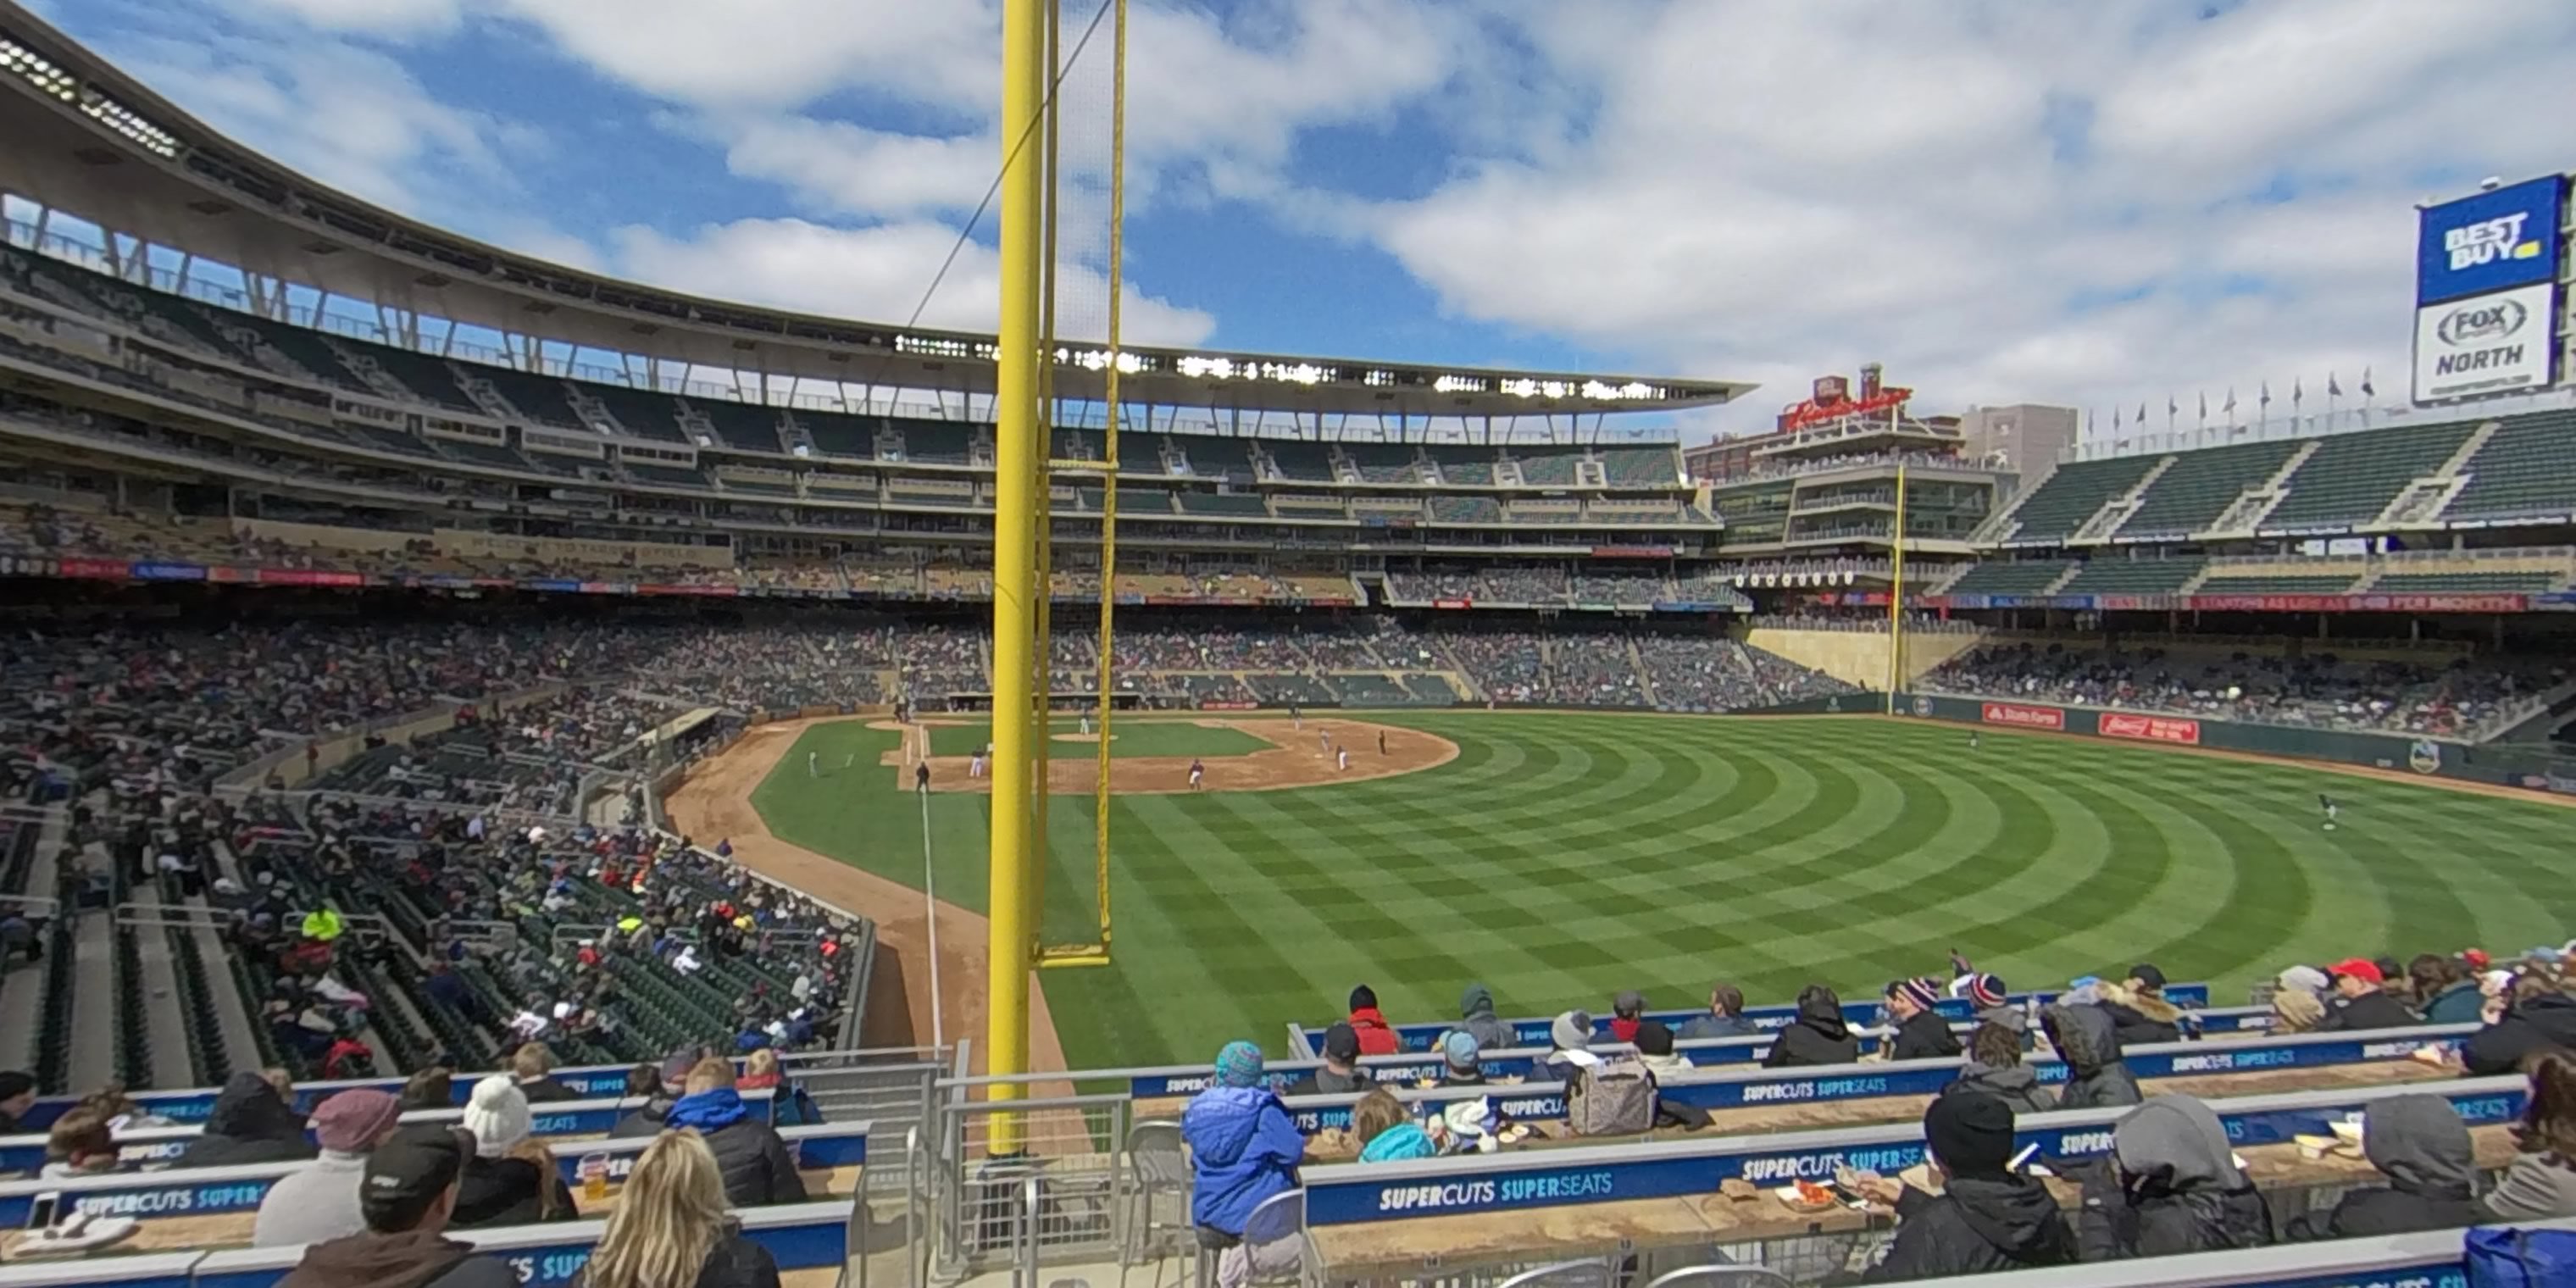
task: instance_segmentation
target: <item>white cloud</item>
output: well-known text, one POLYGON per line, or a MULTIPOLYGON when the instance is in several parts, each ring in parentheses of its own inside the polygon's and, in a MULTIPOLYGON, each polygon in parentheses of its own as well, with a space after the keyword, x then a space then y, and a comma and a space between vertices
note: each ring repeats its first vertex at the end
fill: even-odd
POLYGON ((407 37, 453 31, 463 18, 457 0, 245 0, 249 6, 267 8, 317 29, 387 37, 407 37))
POLYGON ((2563 163, 2576 144, 2576 119, 2556 109, 2576 40, 2576 7, 2529 0, 2465 0, 2434 21, 2407 0, 2275 0, 2205 21, 2149 0, 2041 7, 1890 6, 1835 0, 1789 5, 1605 0, 1601 6, 1508 9, 1521 43, 1545 53, 1549 74, 1509 140, 1491 140, 1425 199, 1375 204, 1311 193, 1307 201, 1392 254, 1458 315, 1559 335, 1696 374, 1767 379, 1766 401, 1793 402, 1811 374, 1877 359, 1934 407, 2025 398, 2161 409, 2176 388, 2188 425, 2199 385, 2237 384, 2246 403, 2267 375, 2285 404, 2289 382, 2375 365, 2383 395, 2396 387, 2408 341, 2414 200, 2433 173, 2520 175, 2563 163))
POLYGON ((733 129, 726 153, 727 166, 735 175, 779 182, 807 202, 829 212, 868 216, 963 215, 974 210, 990 187, 1002 156, 997 138, 989 134, 945 138, 884 132, 842 122, 799 117, 757 119, 733 129))
POLYGON ((506 122, 440 102, 392 57, 332 38, 298 38, 210 26, 188 41, 160 35, 132 37, 102 42, 127 70, 209 124, 296 169, 366 200, 472 234, 499 215, 497 196, 518 193, 520 177, 509 160, 543 151, 545 135, 524 123, 506 122))
MULTIPOLYGON (((928 222, 904 222, 863 229, 840 229, 794 219, 749 219, 701 228, 683 239, 636 225, 612 233, 615 268, 624 275, 685 292, 830 316, 899 323, 910 316, 956 238, 955 229, 928 222)), ((964 247, 919 320, 927 327, 990 331, 995 326, 1000 287, 998 258, 993 249, 972 241, 964 247)), ((1186 346, 1201 343, 1214 331, 1214 320, 1206 313, 1144 295, 1129 285, 1121 298, 1123 339, 1134 344, 1186 346)), ((1078 335, 1082 301, 1106 302, 1106 280, 1089 268, 1065 265, 1059 315, 1068 336, 1078 335)))
POLYGON ((648 94, 689 105, 713 107, 792 107, 843 87, 970 112, 997 92, 997 0, 591 0, 476 0, 494 12, 533 25, 572 57, 648 94))

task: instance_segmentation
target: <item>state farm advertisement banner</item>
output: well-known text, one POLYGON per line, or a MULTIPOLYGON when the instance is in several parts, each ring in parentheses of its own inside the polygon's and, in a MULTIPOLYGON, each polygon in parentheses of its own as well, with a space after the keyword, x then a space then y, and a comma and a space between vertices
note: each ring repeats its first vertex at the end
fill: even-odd
POLYGON ((2099 717, 2099 732, 2105 736, 2129 739, 2195 745, 2200 742, 2200 723, 2193 719, 2106 712, 2099 717))
POLYGON ((1982 719, 1985 723, 2018 727, 2063 730, 2065 722, 2065 712, 2060 708, 1989 702, 1982 705, 1982 719))

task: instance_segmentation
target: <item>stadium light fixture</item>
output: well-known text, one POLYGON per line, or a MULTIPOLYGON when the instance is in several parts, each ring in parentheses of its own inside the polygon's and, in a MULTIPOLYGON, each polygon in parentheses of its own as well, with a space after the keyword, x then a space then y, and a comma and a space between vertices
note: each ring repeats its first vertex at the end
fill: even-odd
POLYGON ((0 36, 0 69, 16 75, 33 85, 41 92, 65 102, 75 102, 78 95, 77 82, 71 75, 32 50, 10 39, 0 36))

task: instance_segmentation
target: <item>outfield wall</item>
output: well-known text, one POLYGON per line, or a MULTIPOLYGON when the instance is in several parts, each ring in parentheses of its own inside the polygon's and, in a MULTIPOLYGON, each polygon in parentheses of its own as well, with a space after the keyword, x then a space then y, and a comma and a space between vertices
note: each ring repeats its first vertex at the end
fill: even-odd
POLYGON ((2157 713, 1952 695, 1899 693, 1895 711, 1902 716, 1995 727, 2055 732, 2156 745, 2197 747, 2356 765, 2576 796, 2576 765, 2523 746, 2477 745, 2442 739, 2249 723, 2157 713))
MULTIPOLYGON (((1889 636, 1888 631, 1806 630, 1756 626, 1745 631, 1742 642, 1843 681, 1866 688, 1883 689, 1888 682, 1889 636)), ((1976 647, 1984 638, 1983 633, 1954 631, 1907 632, 1905 645, 1906 681, 1911 682, 1940 665, 1976 647)))

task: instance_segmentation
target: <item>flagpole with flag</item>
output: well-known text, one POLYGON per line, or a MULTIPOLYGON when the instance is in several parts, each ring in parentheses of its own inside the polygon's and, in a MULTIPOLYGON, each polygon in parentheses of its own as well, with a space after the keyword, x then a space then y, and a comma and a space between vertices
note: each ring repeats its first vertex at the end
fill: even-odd
POLYGON ((2362 422, 2366 426, 2370 423, 2371 411, 2371 399, 2376 396, 2372 378, 2372 368, 2367 364, 2358 387, 2362 398, 2362 422))
POLYGON ((2268 387, 2268 377, 2260 383, 2258 395, 2258 438, 2268 437, 2268 406, 2272 399, 2268 387))
POLYGON ((2301 431, 2301 411, 2303 400, 2303 378, 2294 375, 2294 385, 2292 398, 2293 406, 2293 415, 2290 423, 2292 437, 2298 436, 2301 431))
POLYGON ((2326 395, 2328 403, 2327 424, 2330 432, 2333 428, 2337 412, 2337 404, 2341 394, 2337 373, 2330 369, 2326 395))
POLYGON ((2169 391, 2168 400, 2168 440, 2172 439, 2175 433, 2175 424, 2179 409, 2178 402, 2175 395, 2169 391))

